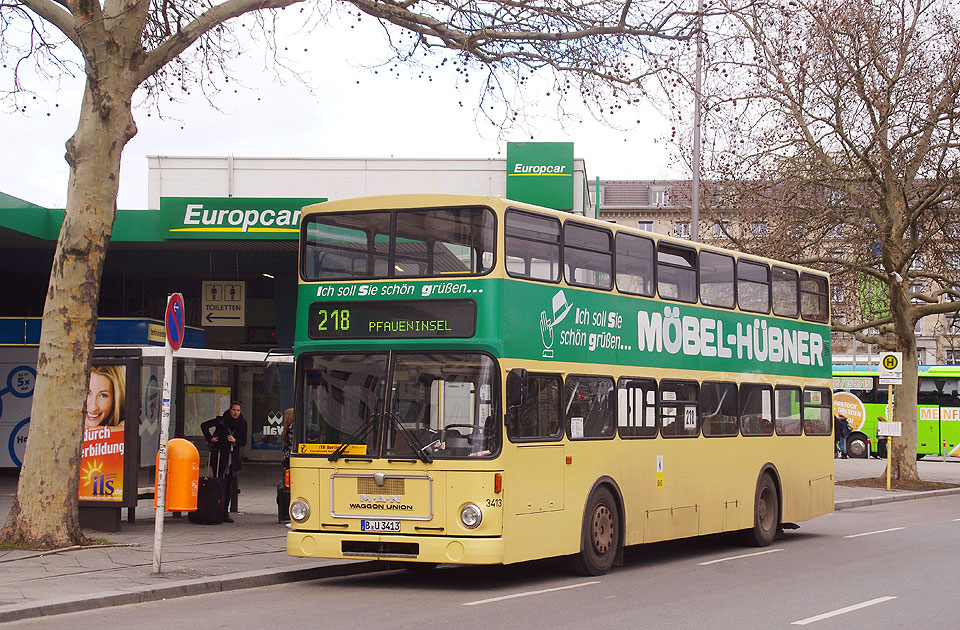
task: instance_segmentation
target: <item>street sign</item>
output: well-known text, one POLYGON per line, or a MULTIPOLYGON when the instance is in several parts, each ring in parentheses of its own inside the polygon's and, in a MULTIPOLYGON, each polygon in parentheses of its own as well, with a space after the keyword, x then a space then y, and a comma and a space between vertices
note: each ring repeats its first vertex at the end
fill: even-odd
POLYGON ((886 352, 880 356, 879 371, 879 385, 898 385, 902 384, 902 352, 886 352))
POLYGON ((167 341, 174 351, 179 350, 183 342, 185 330, 183 296, 178 293, 174 293, 168 299, 165 317, 165 321, 166 337, 167 341))
POLYGON ((879 437, 899 437, 902 435, 900 422, 877 422, 877 432, 879 437))
POLYGON ((226 326, 241 327, 245 325, 245 281, 203 281, 202 286, 203 294, 201 307, 202 311, 201 324, 206 327, 219 326, 226 326))

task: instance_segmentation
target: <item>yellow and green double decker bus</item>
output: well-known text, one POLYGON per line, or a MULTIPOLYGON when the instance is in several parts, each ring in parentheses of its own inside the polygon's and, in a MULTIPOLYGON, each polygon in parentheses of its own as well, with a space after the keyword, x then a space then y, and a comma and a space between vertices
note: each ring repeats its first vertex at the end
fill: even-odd
POLYGON ((291 461, 291 525, 286 548, 294 556, 379 559, 415 563, 505 564, 568 555, 579 572, 602 575, 621 559, 624 546, 739 530, 752 545, 769 545, 783 526, 828 513, 833 507, 829 277, 814 271, 499 198, 446 195, 402 195, 336 201, 305 207, 301 227, 300 277, 295 346, 297 378, 296 449, 291 461))
MULTIPOLYGON (((917 456, 920 460, 927 455, 960 456, 960 366, 932 366, 921 366, 918 375, 918 396, 917 419, 918 425, 917 456)), ((886 456, 877 433, 877 423, 889 417, 889 386, 879 384, 879 371, 834 371, 834 412, 846 416, 853 430, 847 440, 847 452, 853 457, 886 456)))

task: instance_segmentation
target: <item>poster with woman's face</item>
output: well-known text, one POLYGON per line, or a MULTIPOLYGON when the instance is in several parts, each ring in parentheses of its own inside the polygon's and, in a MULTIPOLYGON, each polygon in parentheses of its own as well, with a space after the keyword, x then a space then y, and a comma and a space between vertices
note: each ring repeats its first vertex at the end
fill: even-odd
POLYGON ((84 425, 79 494, 79 499, 89 501, 118 502, 123 500, 124 413, 126 393, 126 367, 122 365, 98 365, 91 368, 83 419, 84 425))
POLYGON ((119 365, 92 366, 89 381, 84 420, 85 428, 91 428, 104 426, 115 427, 123 427, 123 413, 125 402, 125 366, 119 365))

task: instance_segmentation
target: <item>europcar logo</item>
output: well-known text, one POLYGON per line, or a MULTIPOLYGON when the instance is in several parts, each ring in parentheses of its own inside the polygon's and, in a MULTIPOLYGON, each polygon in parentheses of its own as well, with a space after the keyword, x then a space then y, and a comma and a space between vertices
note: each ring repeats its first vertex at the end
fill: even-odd
POLYGON ((524 164, 519 162, 515 164, 513 172, 508 174, 508 176, 559 176, 572 177, 572 174, 567 172, 567 166, 558 164, 551 165, 547 164, 536 165, 524 164))

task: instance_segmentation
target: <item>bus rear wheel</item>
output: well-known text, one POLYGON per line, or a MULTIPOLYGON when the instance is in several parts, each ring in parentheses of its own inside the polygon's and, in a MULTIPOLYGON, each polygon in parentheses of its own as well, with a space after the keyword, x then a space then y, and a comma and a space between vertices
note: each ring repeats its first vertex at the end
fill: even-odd
POLYGON ((847 439, 847 452, 850 458, 863 458, 865 459, 869 457, 869 451, 867 443, 867 438, 861 433, 853 433, 847 439))
POLYGON ((620 531, 619 510, 613 494, 606 488, 599 488, 591 496, 587 504, 582 525, 581 552, 573 558, 574 571, 583 575, 595 576, 605 574, 613 565, 620 546, 620 531))
POLYGON ((752 528, 744 531, 746 543, 752 546, 762 547, 769 546, 775 538, 779 528, 779 499, 775 485, 769 474, 764 474, 760 479, 757 486, 755 498, 754 523, 752 528))

